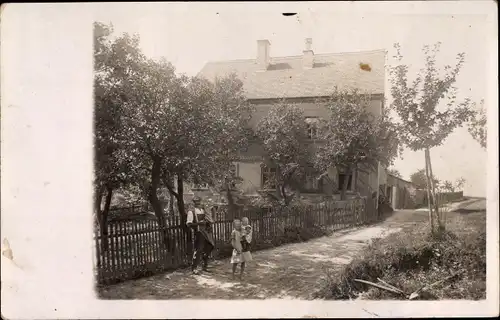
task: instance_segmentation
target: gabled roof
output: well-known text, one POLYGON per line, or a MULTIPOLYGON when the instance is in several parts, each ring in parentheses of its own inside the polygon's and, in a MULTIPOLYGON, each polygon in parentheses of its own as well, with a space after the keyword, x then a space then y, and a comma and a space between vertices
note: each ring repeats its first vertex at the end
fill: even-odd
POLYGON ((414 184, 410 181, 406 180, 391 173, 387 172, 387 175, 393 177, 394 179, 402 181, 409 184, 413 185, 414 184))
POLYGON ((323 97, 331 94, 335 86, 342 88, 356 88, 364 92, 374 94, 384 94, 385 70, 385 64, 386 50, 381 50, 370 51, 314 55, 314 69, 303 69, 303 56, 283 57, 271 58, 270 65, 266 71, 259 71, 256 59, 210 62, 205 65, 198 75, 212 81, 219 77, 223 77, 235 73, 242 82, 248 99, 298 98, 303 97, 323 97), (361 69, 360 64, 368 65, 371 70, 367 71, 361 69))

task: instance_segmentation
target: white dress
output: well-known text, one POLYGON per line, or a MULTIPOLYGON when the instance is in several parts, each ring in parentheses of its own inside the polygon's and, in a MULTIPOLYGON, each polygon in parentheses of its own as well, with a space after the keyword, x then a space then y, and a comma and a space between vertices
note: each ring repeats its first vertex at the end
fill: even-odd
MULTIPOLYGON (((235 243, 237 247, 238 245, 241 253, 241 243, 240 245, 241 239, 241 232, 237 231, 238 230, 233 230, 231 236, 231 244, 235 243)), ((232 254, 230 262, 231 264, 240 263, 244 262, 242 254, 237 252, 237 250, 233 248, 232 254)))
POLYGON ((243 233, 234 229, 231 235, 232 244, 234 241, 240 249, 240 253, 235 249, 234 248, 232 254, 231 258, 231 262, 232 264, 236 263, 240 263, 252 261, 253 258, 249 250, 242 252, 242 247, 241 242, 243 241, 247 241, 249 245, 252 235, 251 228, 250 226, 250 231, 244 233, 245 240, 242 239, 243 233))

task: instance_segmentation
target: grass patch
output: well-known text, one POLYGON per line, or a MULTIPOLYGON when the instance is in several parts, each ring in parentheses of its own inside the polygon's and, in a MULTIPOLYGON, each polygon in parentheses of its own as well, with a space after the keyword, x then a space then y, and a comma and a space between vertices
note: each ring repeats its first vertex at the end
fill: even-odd
POLYGON ((425 221, 426 213, 416 212, 405 213, 412 215, 409 223, 403 226, 403 230, 382 239, 376 239, 363 253, 360 258, 354 260, 343 269, 339 277, 332 274, 327 275, 327 281, 320 291, 316 294, 316 298, 341 300, 358 298, 379 300, 386 299, 407 299, 403 296, 399 296, 387 291, 354 281, 354 279, 359 279, 376 282, 378 278, 402 290, 408 295, 424 286, 458 273, 457 277, 424 291, 419 299, 428 300, 453 299, 470 299, 477 300, 486 298, 486 216, 484 211, 463 215, 456 213, 448 213, 446 225, 447 231, 439 236, 430 236, 429 227, 425 221))

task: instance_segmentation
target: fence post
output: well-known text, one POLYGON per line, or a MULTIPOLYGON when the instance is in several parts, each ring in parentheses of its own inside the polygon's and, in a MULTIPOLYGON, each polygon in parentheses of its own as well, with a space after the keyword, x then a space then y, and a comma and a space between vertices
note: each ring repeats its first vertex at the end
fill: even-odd
POLYGON ((102 269, 101 257, 101 253, 99 239, 99 231, 94 228, 94 236, 96 248, 96 272, 97 270, 96 277, 98 283, 100 283, 102 281, 101 276, 102 278, 102 274, 101 267, 102 269))

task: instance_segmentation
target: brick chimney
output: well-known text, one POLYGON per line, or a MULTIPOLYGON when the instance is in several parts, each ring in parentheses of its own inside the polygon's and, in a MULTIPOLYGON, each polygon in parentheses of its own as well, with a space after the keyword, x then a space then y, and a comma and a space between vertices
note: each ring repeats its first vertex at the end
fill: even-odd
POLYGON ((266 39, 264 40, 258 40, 257 43, 258 47, 257 54, 257 64, 260 72, 261 71, 266 71, 270 63, 270 42, 266 39))
POLYGON ((306 38, 305 40, 305 44, 306 46, 304 51, 303 52, 303 68, 306 69, 311 69, 313 68, 314 60, 314 53, 312 49, 312 39, 310 38, 306 38))

